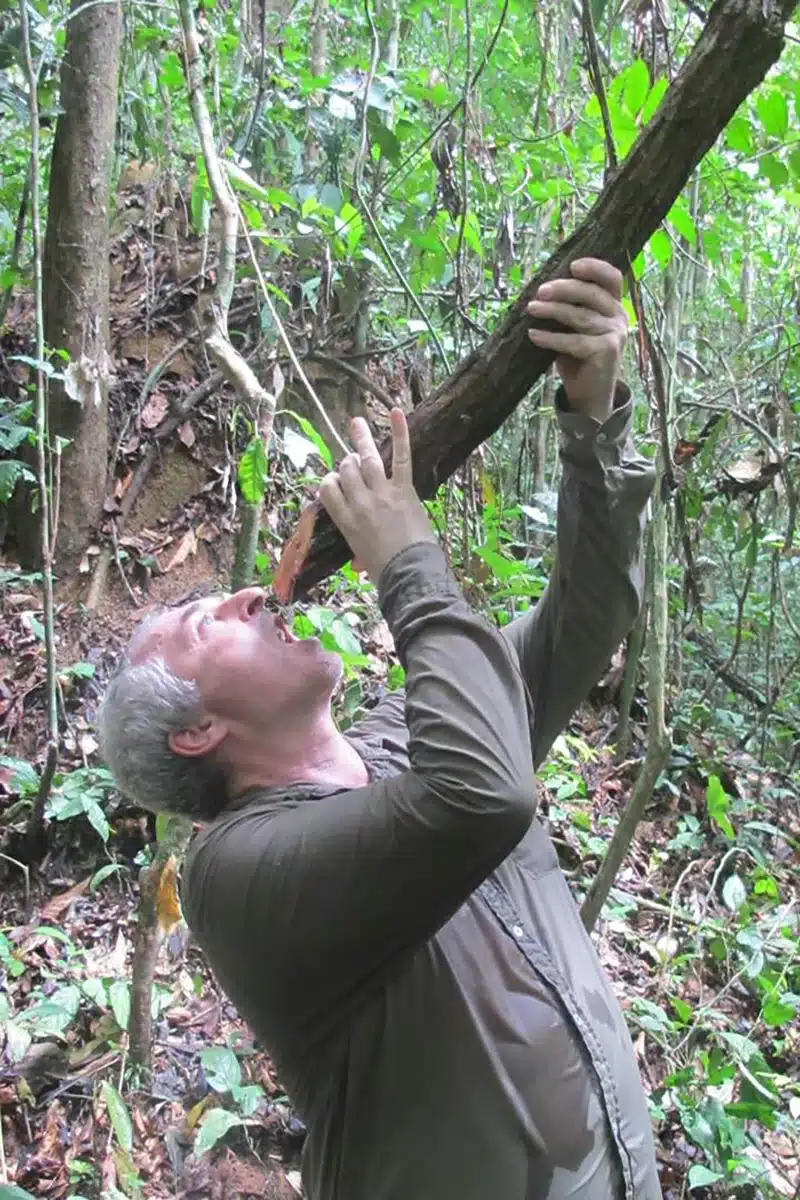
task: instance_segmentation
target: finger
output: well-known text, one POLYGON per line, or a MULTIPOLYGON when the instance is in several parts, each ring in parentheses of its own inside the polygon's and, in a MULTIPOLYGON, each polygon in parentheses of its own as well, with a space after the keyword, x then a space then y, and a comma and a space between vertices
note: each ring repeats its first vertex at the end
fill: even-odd
POLYGON ((353 508, 362 506, 368 502, 368 490, 362 472, 359 454, 351 453, 346 456, 339 465, 337 472, 340 488, 349 507, 353 508))
POLYGON ((362 418, 354 418, 351 424, 351 435, 360 459, 361 473, 364 480, 368 487, 373 487, 386 480, 384 465, 370 429, 366 421, 362 418))
POLYGON ((348 505, 341 488, 337 472, 330 472, 322 480, 319 490, 319 498, 331 518, 343 534, 348 523, 348 505))
POLYGON ((608 317, 615 317, 624 311, 620 303, 604 289, 595 283, 573 279, 559 279, 550 281, 539 288, 533 303, 555 301, 591 309, 608 317))
POLYGON ((551 350, 560 355, 565 355, 580 360, 585 360, 597 355, 598 345, 598 339, 590 335, 578 334, 556 333, 536 328, 528 331, 528 336, 537 346, 551 350))
POLYGON ((576 277, 598 285, 610 294, 614 299, 619 301, 622 296, 623 277, 620 271, 610 263, 604 260, 591 257, 584 257, 573 262, 570 267, 571 271, 576 277))
POLYGON ((405 415, 402 409, 396 407, 391 410, 392 442, 392 480, 401 485, 412 485, 413 476, 409 432, 405 415))
POLYGON ((534 301, 528 307, 529 314, 538 319, 552 320, 574 331, 599 336, 609 331, 610 318, 586 307, 565 303, 534 301))

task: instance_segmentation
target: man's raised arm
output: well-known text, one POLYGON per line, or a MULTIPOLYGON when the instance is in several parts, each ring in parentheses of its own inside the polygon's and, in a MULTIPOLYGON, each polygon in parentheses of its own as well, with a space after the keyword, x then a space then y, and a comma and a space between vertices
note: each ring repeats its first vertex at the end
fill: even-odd
POLYGON ((535 328, 530 331, 531 341, 555 350, 562 385, 555 399, 563 470, 559 489, 556 558, 548 587, 536 607, 502 631, 515 648, 533 703, 532 741, 535 766, 540 764, 579 703, 583 700, 635 620, 641 601, 643 578, 643 535, 647 502, 655 480, 654 466, 636 451, 631 439, 632 403, 629 389, 616 378, 628 323, 620 301, 622 278, 612 265, 589 258, 572 263, 573 280, 556 280, 542 287, 529 309, 530 316, 555 320, 573 332, 557 333, 535 328))

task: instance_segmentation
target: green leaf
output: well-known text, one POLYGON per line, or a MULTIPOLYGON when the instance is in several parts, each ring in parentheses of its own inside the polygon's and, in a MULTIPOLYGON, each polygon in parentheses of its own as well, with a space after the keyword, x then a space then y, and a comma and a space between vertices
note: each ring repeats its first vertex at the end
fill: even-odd
POLYGON ((159 812, 156 816, 156 839, 158 844, 162 843, 167 835, 172 818, 172 814, 164 812, 159 812))
POLYGON ((297 470, 304 470, 309 457, 317 453, 315 443, 300 434, 290 426, 284 430, 282 437, 282 450, 297 470))
POLYGON ((265 203, 269 203, 269 191, 252 178, 246 171, 237 164, 226 158, 224 165, 229 178, 235 189, 243 192, 265 203))
POLYGON ((622 103, 631 116, 637 117, 644 104, 650 89, 650 77, 648 67, 642 59, 637 59, 625 70, 625 82, 622 94, 622 103))
POLYGON ((774 155, 766 155, 761 159, 760 166, 760 172, 764 177, 768 179, 774 190, 778 190, 785 186, 790 177, 788 167, 778 158, 774 155))
POLYGON ((758 97, 756 101, 756 111, 763 128, 768 135, 779 140, 785 139, 788 128, 788 105, 786 97, 782 90, 776 88, 758 97))
POLYGON ((183 88, 184 84, 184 75, 180 59, 175 51, 169 51, 164 57, 162 64, 160 75, 160 82, 170 91, 183 88))
POLYGON ((105 1009, 108 1004, 108 995, 106 987, 104 983, 101 979, 94 977, 90 977, 82 981, 81 986, 81 990, 86 997, 100 1008, 105 1009))
POLYGON ((194 1153, 198 1158, 210 1150, 233 1128, 244 1124, 243 1118, 222 1108, 215 1108, 208 1112, 204 1117, 194 1144, 194 1153))
POLYGON ((39 778, 34 768, 24 760, 6 756, 0 756, 0 768, 4 768, 11 772, 11 777, 6 783, 12 790, 23 795, 38 792, 39 778))
POLYGON ((259 1085, 248 1085, 244 1086, 235 1086, 231 1089, 232 1097, 245 1118, 252 1117, 265 1098, 264 1089, 259 1085))
POLYGON ((392 162, 396 162, 400 158, 402 151, 401 143, 397 137, 382 120, 374 109, 370 108, 368 116, 368 130, 372 142, 379 147, 381 155, 392 162))
POLYGON ((8 503, 20 479, 26 479, 32 482, 34 478, 33 474, 21 461, 12 459, 0 462, 0 503, 8 503))
POLYGON ((470 211, 467 215, 464 224, 464 241, 476 255, 482 256, 483 251, 480 233, 480 227, 477 216, 474 212, 470 211))
POLYGON ((102 1085, 102 1094, 108 1109, 110 1119, 119 1144, 127 1153, 131 1153, 133 1142, 133 1129, 131 1119, 126 1104, 117 1089, 105 1080, 102 1085))
POLYGON ((673 1008, 679 1021, 685 1024, 691 1020, 692 1014, 692 1008, 688 1003, 679 997, 674 996, 670 998, 673 1008))
POLYGON ((662 269, 666 268, 671 260, 672 256, 672 244, 666 232, 662 229, 658 229, 652 236, 648 244, 651 251, 654 257, 662 269))
POLYGON ((749 118, 743 115, 736 115, 729 123, 724 132, 726 143, 731 150, 749 155, 753 154, 755 149, 754 132, 749 118))
POLYGON ((778 1027, 794 1021, 798 1008, 799 998, 795 997, 790 1001, 788 995, 781 998, 773 994, 763 1003, 762 1016, 765 1024, 771 1027, 778 1027))
POLYGON ((710 1185, 724 1178, 724 1174, 718 1171, 714 1171, 710 1169, 702 1164, 694 1164, 689 1168, 688 1179, 689 1190, 700 1187, 710 1185))
POLYGON ((697 230, 694 222, 688 210, 680 200, 673 207, 667 215, 666 219, 679 235, 691 244, 695 244, 697 239, 697 230))
POLYGON ((792 150, 788 156, 789 164, 793 175, 800 179, 800 150, 792 150))
POLYGON ((266 453, 262 441, 258 436, 254 436, 245 450, 239 463, 238 480, 245 504, 257 505, 263 498, 265 492, 268 475, 268 466, 266 453))
POLYGON ((31 1028, 35 1035, 44 1035, 52 1034, 62 1036, 77 1014, 80 1003, 80 992, 77 987, 69 986, 57 990, 50 998, 36 1002, 17 1018, 20 1023, 31 1028))
POLYGON ((361 655, 362 649, 358 640, 347 622, 342 617, 337 617, 331 623, 329 631, 339 652, 350 655, 361 655))
POLYGON ((733 912, 737 911, 747 902, 747 890, 743 881, 738 874, 733 873, 726 880, 723 886, 722 893, 723 900, 727 907, 733 912))
POLYGON ((640 120, 642 125, 646 125, 653 117, 660 106, 669 86, 668 78, 661 76, 653 85, 649 93, 640 115, 640 120))
POLYGON ((333 220, 336 231, 346 242, 349 252, 353 252, 363 237, 364 229, 364 224, 362 216, 352 204, 346 203, 341 206, 340 214, 333 220))
POLYGON ((350 100, 336 92, 331 92, 328 98, 328 108, 333 117, 341 120, 356 121, 356 108, 350 100))
POLYGON ((193 226, 198 236, 203 236, 207 233, 209 226, 211 207, 210 203, 211 197, 210 187, 204 170, 198 170, 193 181, 190 194, 190 208, 193 226))
POLYGON ((84 800, 84 812, 89 822, 104 842, 107 842, 110 835, 110 827, 107 819, 101 807, 97 801, 91 797, 86 796, 84 800))
POLYGON ((230 1091, 241 1084, 241 1068, 236 1055, 229 1047, 216 1046, 205 1049, 201 1054, 201 1063, 210 1087, 221 1094, 230 1091))
POLYGON ((130 985, 124 980, 114 980, 109 989, 109 999, 114 1017, 121 1029, 127 1030, 129 1025, 131 999, 130 998, 130 985))
POLYGON ((16 1185, 10 1184, 0 1183, 0 1200, 35 1200, 32 1194, 26 1190, 16 1185))
POLYGON ((708 779, 706 797, 707 810, 711 819, 730 840, 736 836, 734 829, 727 815, 730 804, 730 799, 725 792, 719 777, 711 774, 708 779))
POLYGON ((311 440, 314 444, 317 452, 329 470, 333 470, 333 458, 330 450, 324 440, 310 421, 306 418, 301 416, 292 410, 283 410, 298 423, 305 436, 311 440))

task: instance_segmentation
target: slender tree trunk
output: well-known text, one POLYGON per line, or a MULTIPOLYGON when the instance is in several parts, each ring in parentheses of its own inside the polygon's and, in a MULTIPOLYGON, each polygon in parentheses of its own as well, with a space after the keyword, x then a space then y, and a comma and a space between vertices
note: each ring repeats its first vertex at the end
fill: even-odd
MULTIPOLYGON (((617 728, 615 758, 618 763, 623 762, 629 755, 631 743, 630 715, 645 637, 649 597, 651 589, 649 578, 646 582, 645 598, 638 616, 627 640, 625 670, 621 688, 619 704, 619 719, 617 728)), ((651 559, 648 554, 648 566, 651 559)))
MULTIPOLYGON (((56 564, 62 574, 78 562, 101 516, 107 481, 108 395, 110 361, 108 352, 109 234, 110 174, 114 151, 121 24, 120 4, 112 2, 90 5, 73 0, 61 77, 61 112, 57 125, 51 162, 48 218, 44 250, 44 314, 46 347, 69 352, 66 381, 49 381, 49 442, 61 437, 69 442, 61 457, 59 519, 55 549, 56 564)), ((21 556, 27 561, 39 561, 38 516, 20 510, 18 528, 21 556)))
MULTIPOLYGON (((645 757, 628 803, 615 831, 606 855, 581 909, 581 915, 587 929, 591 930, 596 922, 655 788, 656 783, 668 760, 672 742, 666 719, 667 662, 669 635, 667 568, 669 560, 669 509, 663 497, 663 488, 656 486, 656 509, 649 533, 647 572, 649 621, 647 634, 648 700, 648 725, 645 757)), ((674 262, 664 276, 666 318, 663 339, 667 356, 664 412, 669 425, 671 416, 680 328, 682 303, 680 269, 674 262)), ((663 460, 659 474, 659 485, 663 475, 663 460)))

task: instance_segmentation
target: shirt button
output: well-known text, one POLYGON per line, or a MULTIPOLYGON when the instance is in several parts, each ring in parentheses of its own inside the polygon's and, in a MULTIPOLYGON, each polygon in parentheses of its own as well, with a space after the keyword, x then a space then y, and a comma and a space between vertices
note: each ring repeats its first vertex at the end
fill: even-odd
POLYGON ((597 436, 597 442, 601 444, 605 444, 608 440, 607 434, 600 432, 597 436))
POLYGON ((524 932, 523 928, 519 925, 514 925, 512 928, 512 932, 515 938, 520 939, 524 936, 524 932))

